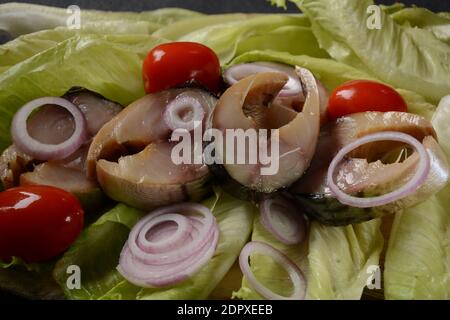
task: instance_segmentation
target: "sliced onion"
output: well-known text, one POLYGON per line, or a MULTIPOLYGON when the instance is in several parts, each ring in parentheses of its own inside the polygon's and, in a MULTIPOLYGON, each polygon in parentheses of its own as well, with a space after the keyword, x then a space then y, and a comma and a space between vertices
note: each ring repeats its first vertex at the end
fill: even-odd
POLYGON ((209 208, 199 204, 191 203, 182 203, 157 209, 138 222, 131 232, 128 240, 121 253, 118 270, 127 280, 136 285, 143 287, 161 287, 175 284, 188 278, 202 267, 212 258, 218 242, 219 230, 215 218, 209 208))
POLYGON ((253 63, 248 63, 238 64, 231 67, 224 71, 224 79, 227 84, 232 85, 246 77, 257 73, 271 71, 279 71, 286 74, 289 79, 283 88, 279 93, 278 96, 283 98, 297 96, 302 94, 302 87, 299 79, 295 72, 295 70, 293 67, 286 65, 277 63, 265 62, 257 62, 253 63))
POLYGON ((297 244, 303 241, 305 237, 306 229, 304 217, 297 207, 290 201, 286 198, 281 196, 277 196, 264 199, 260 203, 261 223, 273 236, 283 243, 289 245, 297 244))
POLYGON ((239 263, 241 270, 253 288, 263 297, 270 300, 304 300, 306 293, 306 281, 303 274, 296 264, 280 251, 269 245, 258 241, 254 241, 246 244, 242 250, 239 257, 239 263), (293 293, 289 296, 283 296, 276 293, 266 287, 260 282, 256 278, 251 269, 249 262, 250 255, 255 253, 257 253, 269 256, 284 268, 288 273, 293 285, 293 293))
POLYGON ((407 197, 416 191, 425 182, 430 171, 430 159, 426 150, 422 143, 410 135, 404 133, 387 131, 367 135, 343 147, 333 159, 328 169, 327 178, 327 183, 332 194, 342 203, 353 207, 366 208, 381 206, 398 200, 407 197), (416 151, 419 156, 419 161, 415 173, 409 181, 399 188, 389 193, 380 196, 363 198, 357 197, 344 193, 334 181, 334 174, 338 166, 344 159, 348 153, 365 144, 378 141, 395 141, 405 143, 409 145, 416 151))
POLYGON ((179 129, 185 129, 189 131, 192 131, 198 123, 202 123, 205 116, 205 112, 201 102, 197 96, 189 92, 185 92, 178 95, 168 104, 164 113, 164 120, 170 129, 174 130, 179 129))
POLYGON ((77 150, 84 143, 87 138, 87 128, 86 121, 81 111, 72 103, 62 98, 56 97, 45 97, 33 100, 24 105, 15 115, 12 122, 11 132, 14 143, 20 150, 38 160, 58 160, 66 158, 77 150), (39 141, 30 136, 27 127, 27 120, 34 110, 35 110, 45 105, 56 105, 65 109, 74 117, 75 129, 73 133, 68 139, 61 143, 57 144, 47 144, 39 141))
POLYGON ((148 253, 163 253, 178 248, 190 237, 193 228, 190 219, 180 214, 164 214, 155 217, 146 223, 143 227, 138 235, 137 244, 143 250, 148 253), (171 229, 160 225, 171 221, 176 223, 176 228, 173 234, 171 229), (151 241, 147 239, 147 236, 153 228, 154 237, 162 240, 156 241, 151 241))

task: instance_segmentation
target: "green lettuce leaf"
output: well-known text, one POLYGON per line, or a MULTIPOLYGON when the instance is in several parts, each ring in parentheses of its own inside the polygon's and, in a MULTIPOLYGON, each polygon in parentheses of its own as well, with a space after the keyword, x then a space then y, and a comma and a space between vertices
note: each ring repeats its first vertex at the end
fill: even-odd
POLYGON ((0 150, 4 149, 10 142, 9 128, 12 117, 19 107, 31 100, 43 96, 60 96, 73 86, 82 86, 121 104, 126 105, 144 95, 143 82, 141 76, 142 61, 148 51, 154 46, 164 41, 147 35, 94 35, 82 36, 73 37, 10 68, 0 76, 0 150))
POLYGON ((418 93, 430 100, 435 102, 450 91, 450 83, 447 78, 450 71, 450 47, 429 33, 419 29, 405 28, 395 23, 391 17, 380 9, 381 29, 371 29, 366 27, 368 17, 367 8, 374 3, 369 0, 344 0, 340 1, 326 0, 298 0, 295 1, 312 22, 312 29, 320 44, 334 59, 368 72, 382 80, 396 87, 407 89, 418 93))
POLYGON ((391 5, 378 5, 388 14, 393 14, 405 8, 405 5, 397 2, 391 5))
MULTIPOLYGON (((404 8, 405 6, 404 4, 400 3, 395 3, 391 5, 380 5, 380 6, 387 14, 391 14, 396 12, 404 8)), ((268 0, 270 1, 272 5, 282 8, 286 9, 287 7, 287 1, 290 1, 294 3, 297 1, 295 0, 268 0)))
POLYGON ((309 262, 308 295, 309 299, 360 299, 364 288, 372 274, 372 267, 379 267, 379 260, 383 245, 383 237, 380 231, 381 219, 377 219, 363 223, 341 227, 327 227, 314 222, 311 226, 309 241, 309 251, 308 258, 309 262))
MULTIPOLYGON (((213 49, 219 57, 222 64, 229 62, 235 55, 240 42, 251 36, 264 35, 280 27, 295 26, 309 27, 309 23, 306 17, 302 15, 274 15, 257 15, 246 19, 242 21, 234 21, 205 27, 179 37, 175 40, 184 41, 192 41, 202 43, 213 49)), ((306 46, 301 40, 296 43, 297 46, 306 46)), ((271 43, 265 43, 266 47, 271 43)), ((275 45, 279 44, 278 41, 275 45)))
POLYGON ((207 299, 212 300, 229 300, 232 296, 233 292, 238 291, 241 286, 243 275, 241 270, 237 259, 226 275, 221 280, 210 294, 207 299))
POLYGON ((11 261, 7 263, 0 260, 0 269, 6 269, 14 267, 19 266, 25 267, 27 271, 34 271, 38 272, 43 270, 44 268, 45 270, 44 265, 35 263, 27 263, 20 258, 18 257, 13 257, 11 261))
POLYGON ((86 230, 65 254, 55 267, 54 273, 54 277, 64 291, 66 296, 71 299, 95 299, 103 295, 112 287, 120 283, 123 279, 115 270, 121 250, 127 239, 130 230, 122 224, 108 221, 101 224, 89 226, 86 230), (74 265, 80 267, 81 273, 81 289, 70 289, 66 284, 69 274, 67 274, 68 267, 74 265))
POLYGON ((286 0, 269 0, 271 4, 272 5, 280 8, 287 9, 287 7, 286 0))
POLYGON ((286 25, 267 32, 247 37, 239 41, 236 46, 233 56, 237 56, 251 51, 260 50, 268 50, 280 52, 285 52, 294 55, 306 55, 321 58, 328 58, 329 56, 327 52, 319 47, 319 45, 310 27, 286 25))
POLYGON ((450 234, 450 216, 448 210, 450 203, 448 195, 450 188, 446 187, 441 192, 422 203, 401 213, 396 214, 390 237, 385 261, 384 280, 385 299, 404 299, 408 300, 415 299, 450 299, 450 248, 449 244, 450 234))
MULTIPOLYGON (((258 217, 255 221, 252 236, 252 241, 260 241, 270 244, 288 256, 303 272, 307 281, 307 299, 360 299, 363 290, 371 273, 367 273, 370 266, 379 264, 379 258, 383 245, 383 239, 379 229, 380 223, 379 219, 359 224, 342 227, 328 227, 315 222, 311 222, 308 240, 299 245, 286 245, 278 241, 263 227, 258 217)), ((287 297, 292 291, 292 285, 286 272, 276 263, 268 257, 259 255, 252 255, 250 260, 252 270, 259 281, 272 290, 287 297)), ((234 294, 234 298, 247 299, 261 299, 260 295, 253 290, 244 276, 241 289, 234 294)))
POLYGON ((8 263, 0 261, 0 291, 29 299, 60 299, 64 297, 62 291, 56 282, 52 279, 52 270, 55 264, 55 260, 44 263, 28 263, 17 257, 13 257, 13 259, 8 263))
POLYGON ((307 68, 324 84, 327 89, 331 90, 344 82, 356 79, 368 79, 375 80, 377 79, 365 72, 351 66, 329 59, 312 57, 307 55, 293 55, 289 53, 266 50, 264 51, 253 51, 247 52, 237 57, 231 61, 229 65, 233 65, 238 63, 258 61, 268 61, 279 62, 291 65, 297 65, 307 68))
POLYGON ((435 112, 436 106, 428 101, 423 97, 421 95, 411 91, 397 88, 396 90, 403 98, 407 104, 408 112, 414 113, 422 116, 429 120, 431 120, 435 112))
POLYGON ((203 202, 206 206, 210 207, 218 222, 220 230, 219 243, 215 255, 205 267, 190 279, 174 286, 162 289, 144 289, 131 284, 127 281, 117 272, 116 268, 121 250, 133 225, 143 216, 143 212, 133 209, 121 204, 101 217, 92 225, 86 229, 80 237, 57 263, 54 272, 54 277, 63 289, 67 297, 71 299, 205 299, 209 295, 230 269, 250 235, 254 212, 254 207, 249 203, 238 200, 224 193, 217 189, 215 196, 203 202), (81 289, 67 290, 66 282, 69 276, 66 271, 69 265, 78 265, 81 270, 81 289))
MULTIPOLYGON (((395 216, 386 256, 384 278, 385 294, 387 299, 450 299, 450 216, 449 211, 450 201, 448 195, 450 191, 450 184, 445 189, 426 201, 395 216)), ((446 102, 439 105, 433 117, 432 122, 437 134, 442 148, 450 161, 450 130, 449 126, 450 116, 449 104, 450 97, 446 96, 446 102)))
POLYGON ((119 34, 151 34, 159 26, 145 21, 138 21, 131 23, 121 20, 115 21, 103 21, 88 23, 84 24, 80 30, 72 29, 65 27, 60 27, 49 30, 44 30, 21 36, 1 46, 0 47, 0 55, 2 58, 0 61, 0 73, 6 70, 10 67, 30 57, 55 46, 59 43, 72 37, 77 35, 100 34, 98 35, 119 34))
MULTIPOLYGON (((60 8, 24 3, 8 3, 4 4, 0 4, 0 30, 4 30, 14 37, 33 32, 46 29, 52 29, 61 26, 66 26, 66 21, 72 13, 68 12, 66 8, 60 8)), ((126 20, 131 24, 140 21, 145 21, 162 26, 170 24, 183 19, 200 16, 201 13, 179 8, 165 8, 152 11, 146 11, 137 13, 133 12, 114 12, 90 10, 81 9, 81 24, 102 21, 107 21, 126 20)))
POLYGON ((450 45, 450 17, 445 17, 447 16, 437 14, 425 8, 413 7, 415 8, 406 8, 402 10, 396 12, 392 14, 393 20, 399 24, 406 26, 415 28, 419 28, 431 31, 435 37, 444 42, 450 45))
POLYGON ((234 14, 217 14, 213 15, 197 16, 187 19, 178 21, 167 25, 154 32, 154 36, 174 41, 184 36, 197 30, 210 27, 214 25, 222 24, 230 22, 240 22, 244 21, 249 18, 258 15, 254 14, 232 13, 234 14))
POLYGON ((64 295, 58 284, 52 279, 51 269, 37 272, 38 271, 30 271, 24 268, 14 267, 16 268, 0 269, 0 289, 2 293, 10 293, 14 296, 18 296, 23 298, 35 300, 38 299, 43 299, 47 300, 52 299, 63 299, 64 295))
POLYGON ((130 230, 144 214, 143 212, 125 205, 120 204, 100 217, 97 221, 87 228, 77 240, 57 263, 53 272, 54 277, 64 291, 66 296, 71 299, 97 299, 124 280, 116 270, 117 263, 121 250, 127 239, 130 230), (68 276, 66 272, 68 266, 75 265, 79 266, 82 273, 82 288, 79 290, 69 290, 66 285, 68 276))
POLYGON ((104 215, 96 222, 88 227, 57 263, 53 273, 54 277, 64 291, 67 298, 74 299, 96 299, 102 296, 112 288, 124 280, 115 269, 117 265, 121 250, 127 239, 130 229, 144 214, 140 211, 123 205, 119 205, 112 210, 104 215), (70 265, 75 265, 79 267, 81 271, 81 289, 69 289, 66 284, 68 278, 67 269, 70 265))
POLYGON ((449 124, 450 118, 450 94, 443 98, 442 98, 433 116, 432 123, 436 131, 439 141, 441 147, 444 151, 447 157, 450 158, 450 128, 449 124))

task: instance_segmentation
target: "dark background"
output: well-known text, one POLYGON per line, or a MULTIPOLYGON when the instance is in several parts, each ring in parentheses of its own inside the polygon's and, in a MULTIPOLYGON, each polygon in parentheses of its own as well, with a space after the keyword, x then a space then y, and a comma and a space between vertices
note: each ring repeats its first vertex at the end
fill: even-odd
MULTIPOLYGON (((121 11, 135 11, 150 10, 165 7, 180 7, 202 12, 207 13, 244 12, 283 12, 284 10, 273 7, 265 0, 123 0, 116 0, 114 1, 108 0, 31 0, 29 1, 15 1, 18 2, 24 2, 64 7, 71 5, 77 5, 85 9, 95 9, 121 11)), ((396 2, 401 2, 410 6, 414 4, 418 6, 426 7, 434 11, 450 11, 450 0, 405 0, 401 1, 375 0, 376 4, 392 4, 396 2)), ((288 8, 288 12, 298 12, 296 6, 289 2, 288 8)), ((10 1, 0 0, 0 3, 5 3, 10 1)))
MULTIPOLYGON (((123 1, 119 0, 113 1, 101 0, 30 0, 28 1, 15 1, 18 2, 24 2, 63 7, 76 4, 82 9, 93 9, 119 11, 136 11, 151 10, 166 7, 180 7, 206 13, 252 12, 269 13, 298 12, 297 7, 289 2, 287 11, 272 6, 265 0, 127 0, 123 1)), ((401 2, 409 6, 415 5, 428 8, 433 11, 437 12, 442 11, 450 11, 450 0, 402 0, 401 2)), ((397 1, 381 0, 374 0, 378 4, 392 4, 397 1)), ((0 299, 8 297, 12 297, 0 291, 0 299)), ((0 35, 0 43, 5 41, 7 37, 0 35)), ((0 3, 5 3, 10 1, 0 0, 0 3)))

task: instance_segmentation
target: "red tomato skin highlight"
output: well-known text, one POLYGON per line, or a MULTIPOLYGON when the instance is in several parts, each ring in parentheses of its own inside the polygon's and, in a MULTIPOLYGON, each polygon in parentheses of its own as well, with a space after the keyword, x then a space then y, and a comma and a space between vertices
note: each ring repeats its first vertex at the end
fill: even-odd
POLYGON ((329 119, 333 120, 343 116, 349 114, 367 111, 379 111, 383 112, 392 111, 407 112, 407 106, 404 100, 399 93, 389 86, 374 81, 366 80, 353 80, 345 83, 337 87, 330 96, 328 103, 327 114, 329 119))
POLYGON ((84 221, 84 212, 77 198, 64 190, 47 186, 23 186, 9 189, 0 193, 0 259, 4 262, 9 262, 14 255, 29 263, 46 261, 65 251, 75 240, 82 230, 84 221))
POLYGON ((172 42, 159 45, 152 49, 148 54, 143 64, 143 71, 144 85, 146 93, 153 93, 172 88, 181 86, 190 82, 196 82, 212 92, 216 93, 220 90, 221 84, 221 72, 219 59, 215 53, 209 48, 199 43, 189 42, 172 42))

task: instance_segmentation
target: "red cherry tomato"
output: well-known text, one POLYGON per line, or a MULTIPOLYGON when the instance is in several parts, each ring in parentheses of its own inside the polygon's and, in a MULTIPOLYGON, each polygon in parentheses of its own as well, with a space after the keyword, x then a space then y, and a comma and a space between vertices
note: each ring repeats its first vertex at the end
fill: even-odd
POLYGON ((28 262, 41 262, 56 256, 66 250, 78 236, 83 227, 84 213, 79 202, 72 194, 57 188, 46 186, 26 186, 9 189, 0 193, 0 259, 5 262, 9 262, 13 256, 17 256, 28 262))
POLYGON ((330 120, 332 120, 348 114, 367 111, 379 111, 383 112, 392 111, 407 112, 407 105, 401 96, 393 88, 377 82, 366 80, 354 80, 356 81, 351 81, 337 87, 331 94, 329 99, 327 112, 330 120))
POLYGON ((211 49, 201 44, 192 42, 172 42, 157 46, 150 51, 144 61, 143 68, 143 74, 145 89, 146 93, 152 93, 182 85, 188 82, 194 81, 214 92, 219 92, 221 80, 221 75, 219 59, 211 49))

